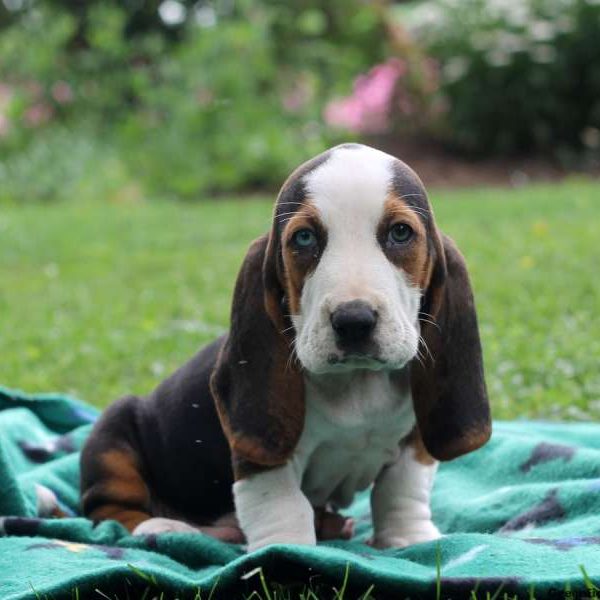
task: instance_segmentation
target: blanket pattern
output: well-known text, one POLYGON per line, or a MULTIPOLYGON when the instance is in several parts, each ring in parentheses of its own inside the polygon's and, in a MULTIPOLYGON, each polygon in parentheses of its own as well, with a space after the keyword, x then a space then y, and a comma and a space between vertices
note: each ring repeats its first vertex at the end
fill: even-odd
POLYGON ((316 547, 277 545, 247 555, 242 546, 227 544, 199 534, 173 534, 133 537, 117 522, 108 521, 95 525, 79 515, 79 452, 99 412, 74 398, 58 394, 32 395, 0 387, 0 598, 13 600, 36 597, 71 597, 76 588, 82 597, 98 588, 108 596, 124 584, 150 586, 181 598, 192 597, 200 590, 205 598, 212 589, 214 598, 231 598, 256 588, 258 568, 268 577, 281 582, 314 582, 339 587, 347 577, 347 589, 362 592, 373 586, 373 597, 435 597, 437 584, 441 586, 441 597, 467 597, 474 589, 478 598, 501 590, 538 598, 583 593, 600 584, 600 425, 527 422, 496 422, 491 442, 478 451, 441 466, 435 484, 432 501, 434 520, 445 536, 440 540, 403 549, 375 550, 364 543, 371 535, 368 492, 359 496, 347 512, 357 521, 354 540, 321 543, 316 547), (59 502, 63 518, 38 518, 36 484, 52 490, 59 502))

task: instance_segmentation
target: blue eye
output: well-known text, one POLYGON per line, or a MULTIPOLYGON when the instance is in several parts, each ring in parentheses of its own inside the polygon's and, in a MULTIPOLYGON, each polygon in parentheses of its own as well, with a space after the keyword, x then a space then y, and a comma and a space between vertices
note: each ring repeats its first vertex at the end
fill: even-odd
POLYGON ((414 232, 411 227, 406 224, 402 223, 397 223, 391 227, 389 233, 388 237, 388 241, 393 244, 400 244, 405 243, 412 237, 414 232))
POLYGON ((293 236, 293 241, 298 247, 303 248, 309 248, 315 246, 317 243, 317 239, 315 233, 310 229, 301 229, 296 232, 293 236))

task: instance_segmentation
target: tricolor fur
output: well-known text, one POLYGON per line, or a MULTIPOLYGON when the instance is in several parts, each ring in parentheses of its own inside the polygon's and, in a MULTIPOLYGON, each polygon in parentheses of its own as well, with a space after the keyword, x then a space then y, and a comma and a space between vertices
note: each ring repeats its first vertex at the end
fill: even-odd
POLYGON ((429 497, 438 460, 448 460, 477 448, 489 438, 490 422, 475 310, 464 260, 452 242, 438 231, 422 182, 408 166, 391 156, 363 145, 349 144, 336 147, 301 166, 287 179, 276 202, 271 232, 252 244, 239 275, 234 294, 230 333, 203 350, 146 398, 129 397, 112 406, 94 429, 82 457, 83 510, 94 519, 115 518, 137 533, 192 530, 235 541, 245 537, 251 550, 276 542, 312 544, 319 538, 350 535, 348 524, 334 513, 351 502, 356 492, 372 485, 373 543, 386 548, 433 539, 440 535, 431 520, 429 497))

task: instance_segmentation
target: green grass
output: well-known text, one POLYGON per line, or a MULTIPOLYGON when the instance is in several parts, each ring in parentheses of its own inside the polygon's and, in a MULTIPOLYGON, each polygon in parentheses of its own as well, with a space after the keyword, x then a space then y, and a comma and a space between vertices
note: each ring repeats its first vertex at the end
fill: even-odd
MULTIPOLYGON (((68 391, 101 407, 129 392, 145 393, 205 343, 226 329, 232 288, 239 264, 250 241, 269 228, 272 199, 195 204, 79 204, 74 200, 60 204, 0 207, 0 384, 32 391, 68 391)), ((600 339, 599 298, 600 182, 572 181, 563 184, 538 185, 517 189, 490 189, 431 193, 440 227, 457 240, 470 266, 479 311, 489 388, 496 418, 539 417, 578 419, 600 417, 600 339)))

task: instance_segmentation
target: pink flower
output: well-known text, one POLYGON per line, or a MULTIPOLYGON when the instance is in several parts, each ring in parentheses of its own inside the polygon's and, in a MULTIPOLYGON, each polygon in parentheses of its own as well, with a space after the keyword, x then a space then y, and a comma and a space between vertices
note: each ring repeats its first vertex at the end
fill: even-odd
POLYGON ((58 81, 52 86, 51 90, 51 94, 55 101, 60 104, 65 104, 70 103, 73 99, 74 95, 71 87, 68 82, 62 81, 58 81))
POLYGON ((33 105, 24 112, 24 121, 27 126, 35 128, 48 122, 52 117, 54 113, 51 106, 45 103, 40 102, 33 105))
POLYGON ((390 111, 395 89, 398 79, 404 76, 406 72, 406 62, 396 58, 392 58, 384 63, 375 66, 367 73, 358 77, 353 85, 353 92, 350 96, 330 102, 326 107, 324 113, 324 118, 327 124, 359 133, 377 133, 385 131, 390 126, 390 111))

